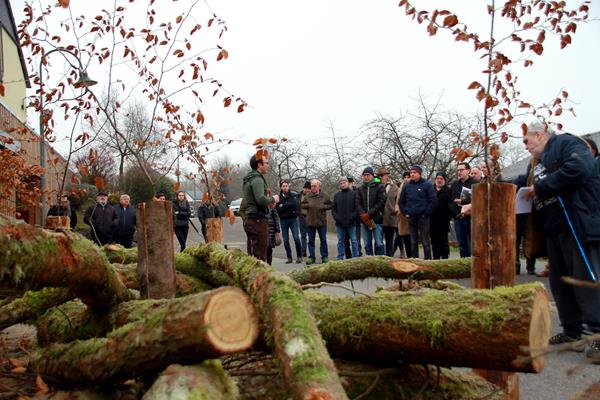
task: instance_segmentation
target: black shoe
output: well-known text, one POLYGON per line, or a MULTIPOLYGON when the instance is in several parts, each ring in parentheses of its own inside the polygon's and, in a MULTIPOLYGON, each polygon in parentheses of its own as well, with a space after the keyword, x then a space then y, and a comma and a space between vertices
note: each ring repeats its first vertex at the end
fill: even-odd
POLYGON ((589 345, 589 349, 586 352, 586 357, 594 360, 592 361, 596 364, 600 363, 600 341, 596 340, 592 340, 589 345))
POLYGON ((527 272, 528 275, 535 275, 536 273, 534 269, 528 269, 527 272))
POLYGON ((560 345, 564 344, 573 343, 570 347, 569 350, 577 352, 583 352, 585 349, 585 343, 581 342, 582 343, 574 343, 576 342, 580 342, 582 336, 570 336, 564 333, 559 333, 549 338, 549 345, 560 345))
POLYGON ((293 261, 290 257, 285 263, 285 264, 289 264, 293 263, 293 261))

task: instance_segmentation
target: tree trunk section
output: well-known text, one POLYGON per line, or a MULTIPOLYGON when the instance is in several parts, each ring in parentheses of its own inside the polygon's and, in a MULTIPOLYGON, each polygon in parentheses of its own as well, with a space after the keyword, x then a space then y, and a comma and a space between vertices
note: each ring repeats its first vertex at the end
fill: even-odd
POLYGON ((501 287, 495 290, 466 290, 430 291, 419 294, 393 293, 368 298, 363 296, 351 297, 339 297, 327 296, 316 292, 307 294, 320 330, 332 356, 377 361, 401 361, 448 366, 487 368, 523 372, 540 372, 545 362, 541 357, 516 366, 514 361, 519 357, 533 356, 532 350, 522 350, 523 346, 537 350, 548 340, 549 308, 548 297, 543 285, 531 284, 511 288, 501 287))
POLYGON ((55 230, 64 229, 70 230, 70 217, 66 216, 47 216, 45 220, 45 229, 55 230))
POLYGON ((227 374, 219 361, 213 360, 207 360, 201 364, 192 366, 184 366, 176 364, 170 366, 162 372, 148 391, 143 395, 142 400, 168 400, 191 399, 230 400, 237 400, 239 396, 236 384, 227 374))
POLYGON ((12 325, 37 318, 51 308, 59 305, 74 298, 73 292, 66 288, 45 288, 39 291, 26 291, 22 297, 0 306, 0 330, 12 325))
MULTIPOLYGON (((487 183, 474 185, 472 189, 472 221, 471 225, 472 235, 472 274, 471 279, 473 288, 493 288, 500 285, 509 286, 514 286, 515 282, 516 240, 516 225, 515 204, 516 186, 508 183, 487 183)), ((519 392, 518 375, 502 371, 476 370, 475 372, 503 389, 506 400, 519 398, 519 392)), ((540 329, 550 329, 549 321, 547 326, 541 325, 540 329)), ((546 336, 544 331, 540 336, 546 336)), ((548 342, 539 344, 545 346, 548 342)))
POLYGON ((216 242, 222 244, 224 243, 223 223, 223 219, 219 217, 220 218, 208 218, 206 224, 206 231, 207 235, 206 242, 216 242))
POLYGON ((258 324, 255 311, 248 297, 240 289, 227 287, 175 300, 148 300, 127 303, 132 307, 132 312, 139 312, 142 317, 138 321, 127 324, 109 333, 107 337, 76 341, 65 344, 53 344, 32 355, 29 366, 30 371, 50 376, 67 384, 92 385, 120 382, 130 378, 160 371, 173 363, 192 363, 248 349, 254 342, 258 333, 258 324))
POLYGON ((45 287, 59 287, 70 288, 75 295, 96 311, 105 311, 115 305, 130 299, 129 292, 118 277, 99 248, 90 241, 76 233, 69 231, 49 231, 12 219, 0 217, 0 279, 9 279, 19 286, 28 286, 33 289, 45 287))
POLYGON ((137 264, 138 260, 138 248, 126 248, 118 244, 108 244, 103 247, 104 252, 106 255, 110 263, 126 264, 130 264, 134 263, 137 264))
POLYGON ((152 201, 148 203, 142 203, 137 206, 138 246, 138 281, 142 298, 174 298, 176 294, 176 286, 174 252, 173 233, 173 218, 172 203, 165 201, 152 201))
POLYGON ((331 261, 323 265, 295 270, 289 272, 290 277, 300 284, 314 284, 322 282, 335 283, 350 280, 360 280, 373 277, 391 279, 437 280, 442 279, 459 279, 471 277, 471 258, 440 260, 398 259, 382 256, 366 257, 355 258, 339 261, 331 261))
POLYGON ((298 284, 285 275, 276 271, 270 266, 239 251, 229 252, 216 242, 185 249, 188 253, 197 257, 212 267, 223 271, 233 278, 236 286, 243 288, 252 298, 269 331, 269 339, 279 360, 284 381, 291 397, 298 400, 313 399, 346 399, 347 397, 333 363, 328 353, 309 306, 298 284))

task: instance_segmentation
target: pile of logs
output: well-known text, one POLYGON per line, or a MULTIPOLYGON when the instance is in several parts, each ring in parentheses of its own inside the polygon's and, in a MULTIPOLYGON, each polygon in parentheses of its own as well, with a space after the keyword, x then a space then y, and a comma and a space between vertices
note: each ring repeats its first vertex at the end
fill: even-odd
POLYGON ((451 371, 443 367, 465 367, 536 373, 544 367, 540 351, 547 344, 549 333, 548 296, 542 285, 534 284, 488 290, 449 289, 437 290, 428 288, 406 291, 381 290, 374 294, 334 296, 307 289, 310 285, 376 277, 398 280, 433 280, 469 277, 471 264, 469 259, 430 261, 369 257, 329 263, 284 274, 238 250, 230 251, 218 243, 201 244, 175 256, 177 298, 141 299, 137 252, 112 245, 101 249, 79 235, 68 231, 47 231, 0 216, 0 283, 29 290, 22 297, 0 303, 0 330, 24 321, 37 327, 39 345, 17 361, 42 380, 50 383, 51 389, 42 390, 39 398, 69 398, 62 391, 77 392, 77 397, 165 399, 176 398, 227 399, 243 398, 278 399, 415 398, 486 399, 503 398, 498 388, 474 374, 451 371))

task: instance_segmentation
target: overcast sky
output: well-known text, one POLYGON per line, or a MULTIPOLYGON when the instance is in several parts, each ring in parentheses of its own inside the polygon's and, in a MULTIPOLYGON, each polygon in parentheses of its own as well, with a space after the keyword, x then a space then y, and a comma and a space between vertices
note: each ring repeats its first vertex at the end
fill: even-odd
MULTIPOLYGON (((227 22, 228 30, 222 43, 229 52, 229 60, 218 64, 215 75, 234 93, 243 97, 250 105, 243 114, 224 113, 219 109, 207 115, 207 127, 210 131, 219 132, 251 142, 257 137, 272 136, 318 140, 329 135, 326 121, 332 121, 338 133, 345 136, 358 136, 361 125, 378 113, 393 115, 414 106, 413 100, 419 90, 436 98, 442 93, 442 105, 467 114, 481 110, 472 92, 466 89, 470 82, 483 79, 480 73, 484 65, 468 44, 455 42, 448 34, 440 32, 436 37, 429 37, 424 27, 409 19, 397 5, 399 1, 317 0, 294 1, 278 0, 218 0, 209 2, 214 12, 227 22)), ((534 59, 536 64, 520 76, 523 97, 537 102, 550 100, 564 88, 568 90, 577 113, 577 119, 565 113, 562 121, 566 130, 579 134, 600 130, 600 119, 598 109, 600 86, 600 22, 579 25, 572 45, 560 52, 557 42, 548 34, 543 57, 534 59)), ((432 1, 422 0, 413 2, 420 8, 446 7, 468 23, 470 28, 486 28, 488 17, 483 12, 486 2, 478 0, 432 1)), ((232 157, 236 159, 252 149, 237 147, 232 157)), ((11 0, 16 13, 20 14, 23 0, 11 0)), ((593 3, 591 16, 600 18, 600 6, 593 3)), ((71 0, 72 6, 79 0, 71 0)))

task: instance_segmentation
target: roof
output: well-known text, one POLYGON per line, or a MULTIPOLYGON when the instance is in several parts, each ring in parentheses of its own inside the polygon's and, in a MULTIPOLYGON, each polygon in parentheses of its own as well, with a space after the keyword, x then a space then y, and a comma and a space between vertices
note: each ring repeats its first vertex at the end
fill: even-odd
POLYGON ((16 24, 14 19, 14 15, 10 4, 10 0, 0 0, 0 24, 7 32, 16 45, 23 74, 26 84, 26 88, 31 88, 31 85, 28 72, 27 71, 25 60, 22 51, 18 38, 16 24))
MULTIPOLYGON (((503 178, 507 179, 511 179, 525 173, 530 160, 532 156, 528 156, 513 164, 503 168, 502 173, 503 178)), ((600 148, 600 131, 582 135, 583 136, 591 137, 598 145, 600 148)))

